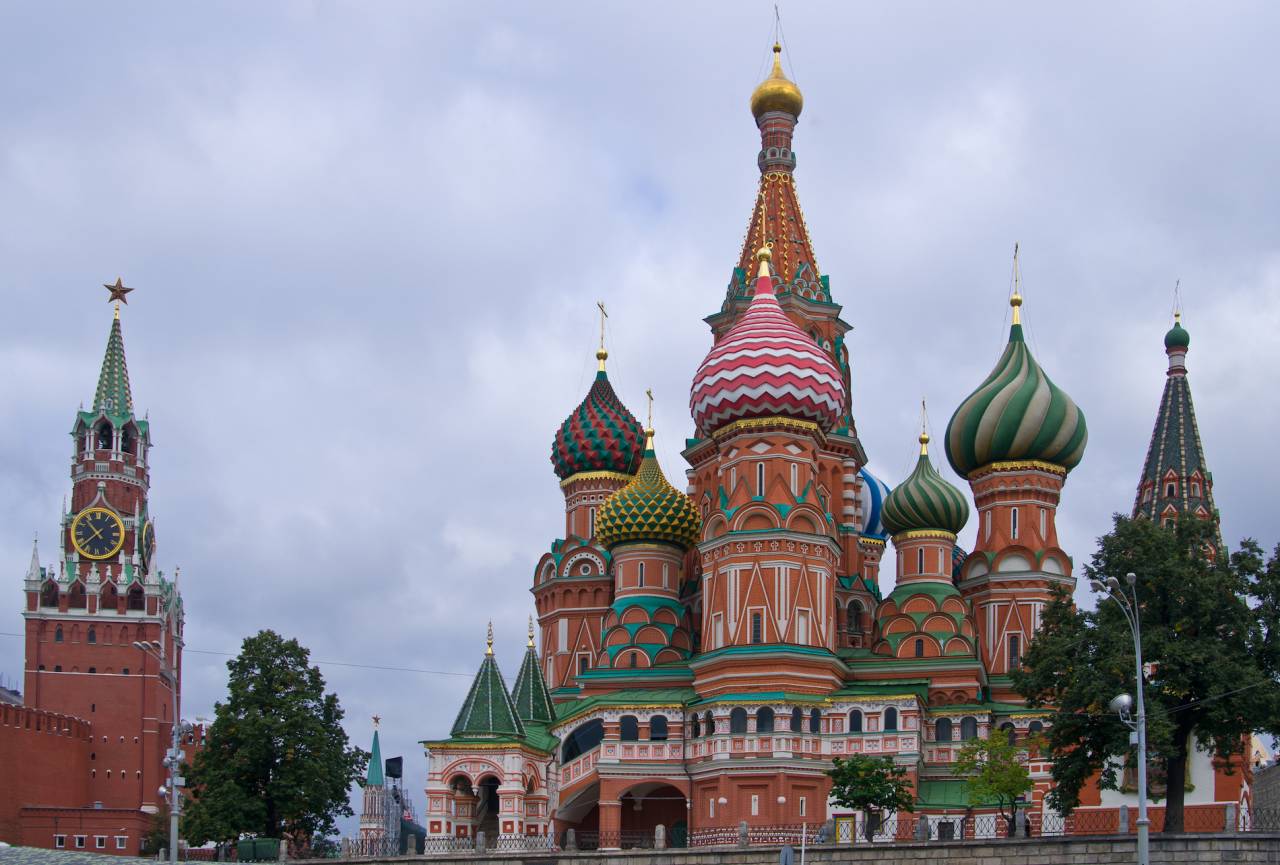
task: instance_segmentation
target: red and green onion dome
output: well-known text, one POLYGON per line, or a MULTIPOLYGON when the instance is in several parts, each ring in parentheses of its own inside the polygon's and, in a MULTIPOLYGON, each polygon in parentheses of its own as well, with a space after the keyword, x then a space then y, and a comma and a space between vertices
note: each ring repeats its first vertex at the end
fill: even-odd
POLYGON ((1174 325, 1166 334, 1164 338, 1164 344, 1167 349, 1179 349, 1186 350, 1189 346, 1190 338, 1189 333, 1186 329, 1182 327, 1180 319, 1182 313, 1176 313, 1174 325))
POLYGON ((597 542, 608 549, 623 543, 644 542, 664 542, 687 549, 697 545, 701 535, 701 517, 689 496, 673 487, 663 475, 652 446, 652 431, 647 431, 648 439, 638 473, 630 483, 610 496, 599 509, 595 526, 597 542))
POLYGON ((925 432, 920 434, 921 451, 916 467, 910 476, 892 490, 885 501, 881 517, 885 527, 894 535, 914 531, 937 531, 958 535, 968 521, 969 509, 967 500, 959 490, 944 479, 932 464, 927 449, 930 438, 925 432))
POLYGON ((737 420, 778 416, 814 422, 827 432, 839 423, 846 398, 842 378, 831 358, 782 311, 775 295, 769 269, 770 251, 765 247, 756 254, 760 264, 753 299, 736 324, 711 348, 692 381, 690 404, 692 416, 700 435, 707 436, 737 420))
POLYGON ((609 382, 604 366, 605 353, 602 349, 597 355, 600 361, 600 368, 586 397, 561 425, 554 438, 551 457, 556 475, 562 480, 583 472, 610 472, 628 475, 634 474, 642 459, 644 436, 641 424, 622 403, 609 382))
POLYGON ((1069 471, 1081 461, 1087 442, 1087 429, 1084 414, 1070 397, 1052 382, 1035 360, 1025 342, 1019 314, 1021 296, 1015 293, 1010 301, 1013 308, 1013 321, 1007 346, 988 378, 957 408, 948 425, 945 442, 948 459, 957 473, 965 478, 989 464, 1016 461, 1034 461, 1048 463, 1069 471))

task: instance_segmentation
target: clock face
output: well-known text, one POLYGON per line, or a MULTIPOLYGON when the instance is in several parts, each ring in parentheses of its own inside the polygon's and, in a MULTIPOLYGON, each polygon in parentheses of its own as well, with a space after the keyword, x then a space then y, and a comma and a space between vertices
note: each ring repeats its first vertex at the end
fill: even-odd
POLYGON ((72 524, 72 539, 75 549, 82 555, 91 559, 106 559, 118 553, 124 543, 124 525, 116 514, 105 508, 95 507, 85 509, 78 514, 72 524))
POLYGON ((145 524, 141 537, 141 553, 144 566, 149 569, 154 552, 155 546, 155 533, 153 521, 148 520, 145 524))

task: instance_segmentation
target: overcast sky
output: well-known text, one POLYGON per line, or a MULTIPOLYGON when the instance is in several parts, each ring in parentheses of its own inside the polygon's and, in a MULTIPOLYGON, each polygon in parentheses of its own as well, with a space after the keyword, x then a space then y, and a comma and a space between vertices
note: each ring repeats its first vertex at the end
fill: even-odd
MULTIPOLYGON (((533 564, 563 528, 563 501, 548 459, 553 430, 584 394, 593 372, 597 299, 609 305, 610 378, 638 417, 653 387, 659 455, 669 478, 682 485, 689 380, 710 343, 702 317, 719 308, 756 193, 758 136, 746 100, 769 63, 771 3, 297 4, 6 4, 0 7, 0 432, 0 557, 9 575, 0 617, 0 673, 16 678, 22 669, 22 580, 37 531, 44 561, 54 561, 74 410, 91 400, 111 318, 103 281, 136 286, 122 319, 136 407, 154 426, 152 505, 164 569, 180 565, 187 614, 184 715, 210 715, 226 684, 225 656, 261 627, 298 637, 319 660, 444 671, 452 676, 321 665, 356 743, 368 747, 371 714, 383 716, 383 754, 405 754, 408 786, 420 808, 426 767, 417 740, 446 736, 494 621, 499 661, 511 684, 523 648, 533 564)), ((1062 545, 1082 564, 1116 511, 1129 511, 1164 380, 1173 284, 1182 279, 1192 388, 1226 538, 1275 545, 1280 307, 1280 120, 1274 3, 1150 3, 1046 6, 1017 3, 784 3, 788 68, 807 100, 795 140, 798 186, 820 265, 849 324, 855 418, 874 472, 895 484, 912 468, 919 398, 928 397, 935 434, 994 364, 1006 338, 1011 247, 1020 241, 1028 339, 1043 368, 1087 413, 1090 447, 1066 485, 1058 522, 1062 545)))

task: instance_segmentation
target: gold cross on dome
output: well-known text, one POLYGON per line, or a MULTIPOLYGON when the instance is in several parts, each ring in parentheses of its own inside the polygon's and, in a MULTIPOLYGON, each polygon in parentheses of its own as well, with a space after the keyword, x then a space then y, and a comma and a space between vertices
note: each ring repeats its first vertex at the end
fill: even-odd
POLYGON ((602 301, 598 301, 597 304, 600 314, 600 349, 604 350, 605 338, 605 325, 608 314, 602 301))

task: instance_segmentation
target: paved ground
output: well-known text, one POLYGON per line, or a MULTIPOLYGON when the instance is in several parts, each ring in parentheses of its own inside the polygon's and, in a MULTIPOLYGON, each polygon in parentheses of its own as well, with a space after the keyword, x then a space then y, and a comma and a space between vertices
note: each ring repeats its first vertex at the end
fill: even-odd
POLYGON ((20 847, 0 847, 0 865, 117 865, 139 865, 143 863, 155 865, 155 860, 93 853, 89 852, 20 847))

